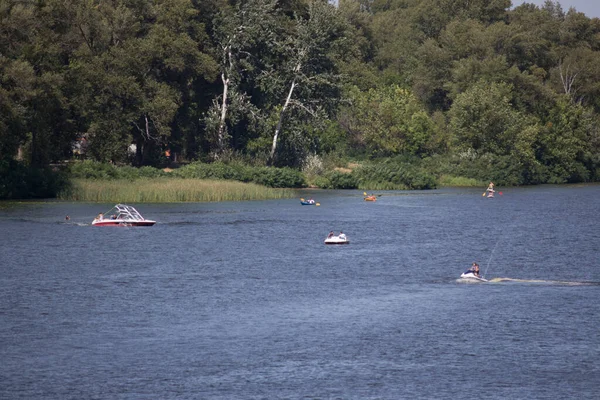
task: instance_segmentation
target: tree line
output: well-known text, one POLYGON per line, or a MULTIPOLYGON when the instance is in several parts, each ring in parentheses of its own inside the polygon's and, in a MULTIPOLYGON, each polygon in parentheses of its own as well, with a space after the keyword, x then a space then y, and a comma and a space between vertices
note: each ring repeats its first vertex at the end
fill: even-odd
POLYGON ((14 165, 15 159, 34 168, 73 158, 74 144, 83 159, 139 166, 162 166, 178 161, 242 159, 255 164, 301 168, 316 159, 379 160, 400 157, 435 174, 484 179, 490 176, 505 184, 558 183, 600 181, 600 22, 572 9, 564 11, 558 2, 548 1, 541 7, 526 3, 513 9, 510 0, 341 0, 333 5, 324 0, 0 0, 0 166, 14 165))

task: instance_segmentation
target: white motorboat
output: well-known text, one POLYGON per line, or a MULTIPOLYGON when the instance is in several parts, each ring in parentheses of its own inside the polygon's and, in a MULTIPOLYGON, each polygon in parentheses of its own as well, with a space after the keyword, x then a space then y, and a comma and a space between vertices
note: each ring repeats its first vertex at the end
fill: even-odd
POLYGON ((459 280, 461 281, 478 282, 488 282, 488 281, 480 276, 476 275, 471 271, 467 271, 463 273, 462 273, 459 280))
POLYGON ((100 214, 93 220, 92 225, 95 226, 150 226, 154 225, 156 221, 145 219, 134 207, 122 204, 117 204, 110 210, 104 214, 100 214))
POLYGON ((341 234, 337 236, 330 236, 325 239, 324 243, 327 245, 341 245, 348 244, 350 243, 348 239, 344 233, 341 234))

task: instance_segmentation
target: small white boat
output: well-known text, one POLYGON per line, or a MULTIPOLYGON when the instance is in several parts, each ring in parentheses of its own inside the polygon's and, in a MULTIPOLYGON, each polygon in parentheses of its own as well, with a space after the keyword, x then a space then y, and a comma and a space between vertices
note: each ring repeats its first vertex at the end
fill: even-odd
POLYGON ((327 237, 324 242, 327 245, 341 245, 348 244, 350 243, 345 234, 339 234, 341 235, 327 237))
POLYGON ((460 277, 461 282, 462 281, 477 282, 488 282, 488 281, 480 276, 475 275, 472 271, 467 271, 463 273, 462 273, 460 277))
POLYGON ((150 226, 154 225, 156 221, 145 219, 134 207, 122 204, 117 204, 110 210, 104 214, 100 214, 93 220, 92 225, 95 226, 150 226))

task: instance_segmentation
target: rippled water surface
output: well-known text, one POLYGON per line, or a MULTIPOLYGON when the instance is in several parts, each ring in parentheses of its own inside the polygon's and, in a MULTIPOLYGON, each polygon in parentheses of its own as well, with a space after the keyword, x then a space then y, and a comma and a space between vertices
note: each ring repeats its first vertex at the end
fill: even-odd
POLYGON ((479 189, 446 189, 424 192, 382 192, 376 203, 364 202, 360 191, 302 193, 303 197, 313 196, 321 206, 301 206, 299 200, 206 204, 135 204, 143 215, 159 222, 151 228, 103 228, 89 226, 93 217, 113 205, 51 202, 0 203, 0 399, 431 399, 600 399, 600 260, 599 185, 582 186, 507 188, 493 199, 483 198, 479 189), (475 260, 491 283, 465 284, 455 280, 475 260), (324 246, 323 239, 330 230, 346 232, 352 244, 346 246, 324 246))

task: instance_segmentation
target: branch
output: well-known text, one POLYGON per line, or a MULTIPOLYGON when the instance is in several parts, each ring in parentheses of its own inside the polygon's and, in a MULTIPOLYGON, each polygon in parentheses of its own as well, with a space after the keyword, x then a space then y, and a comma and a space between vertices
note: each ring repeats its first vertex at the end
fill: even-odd
POLYGON ((301 102, 294 99, 290 99, 290 105, 295 106, 304 110, 308 113, 314 117, 317 117, 317 113, 313 110, 310 108, 306 106, 301 102))

